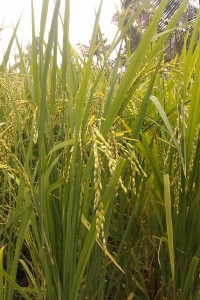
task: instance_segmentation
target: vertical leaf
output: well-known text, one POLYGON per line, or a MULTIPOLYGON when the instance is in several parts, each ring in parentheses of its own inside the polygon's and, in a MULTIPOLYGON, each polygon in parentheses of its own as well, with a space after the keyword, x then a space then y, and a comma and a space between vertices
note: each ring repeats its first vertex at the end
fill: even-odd
POLYGON ((187 128, 186 137, 186 148, 187 162, 187 166, 188 166, 190 159, 191 153, 192 155, 193 142, 195 137, 197 126, 199 126, 200 120, 200 84, 199 86, 200 78, 200 43, 198 43, 197 47, 198 51, 198 55, 196 63, 195 77, 192 90, 192 96, 190 104, 189 112, 189 116, 187 128))
MULTIPOLYGON (((3 293, 4 289, 3 280, 3 276, 4 275, 0 274, 0 299, 4 299, 4 291, 3 293)), ((5 246, 4 246, 0 248, 0 270, 3 270, 3 253, 5 246)))
POLYGON ((174 284, 175 275, 174 266, 174 252, 173 233, 172 217, 171 210, 171 202, 170 187, 170 183, 169 176, 170 175, 166 174, 163 176, 164 182, 164 198, 165 204, 166 220, 167 228, 168 246, 169 250, 170 264, 172 276, 172 280, 174 284))
POLYGON ((0 66, 0 72, 3 72, 6 68, 10 55, 11 50, 13 45, 14 40, 16 36, 17 30, 20 23, 21 17, 20 18, 15 28, 14 29, 13 33, 8 46, 4 55, 2 64, 0 66))
POLYGON ((188 290, 189 292, 191 285, 192 287, 193 282, 193 278, 197 268, 199 262, 199 258, 195 257, 192 257, 192 260, 187 274, 185 282, 184 281, 183 293, 182 295, 183 299, 190 299, 187 296, 188 290))

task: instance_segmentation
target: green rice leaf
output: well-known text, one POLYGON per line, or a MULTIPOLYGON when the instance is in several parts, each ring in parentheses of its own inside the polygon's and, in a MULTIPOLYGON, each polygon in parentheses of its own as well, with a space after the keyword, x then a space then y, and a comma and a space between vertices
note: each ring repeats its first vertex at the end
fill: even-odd
POLYGON ((4 271, 0 268, 0 272, 1 276, 3 276, 10 284, 15 290, 19 292, 21 296, 23 296, 25 300, 31 300, 31 299, 28 295, 24 290, 23 288, 18 285, 15 281, 16 280, 13 280, 11 276, 10 276, 4 271))
MULTIPOLYGON (((0 274, 0 299, 4 299, 4 289, 3 278, 2 274, 0 274)), ((0 248, 0 270, 3 270, 3 253, 5 246, 4 246, 0 248)))
POLYGON ((170 262, 170 264, 172 276, 173 285, 175 282, 175 269, 174 264, 175 260, 174 255, 174 251, 173 232, 172 218, 171 209, 172 209, 171 204, 170 185, 169 176, 170 175, 167 174, 163 175, 164 185, 164 195, 165 207, 166 217, 167 231, 168 243, 170 262))

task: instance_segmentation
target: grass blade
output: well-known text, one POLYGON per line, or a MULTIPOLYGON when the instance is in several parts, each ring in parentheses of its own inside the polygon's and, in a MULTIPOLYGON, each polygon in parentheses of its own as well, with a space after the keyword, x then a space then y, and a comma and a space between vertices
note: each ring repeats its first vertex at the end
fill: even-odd
POLYGON ((17 30, 20 23, 21 17, 20 17, 18 22, 17 23, 17 24, 14 29, 13 33, 8 46, 4 55, 2 64, 0 66, 0 72, 4 72, 2 71, 6 70, 6 67, 9 60, 10 54, 13 44, 14 40, 16 36, 17 30))
POLYGON ((195 273, 199 262, 199 258, 195 257, 192 257, 192 259, 187 275, 186 280, 185 280, 183 289, 182 294, 183 299, 186 299, 188 295, 188 291, 189 291, 193 283, 193 277, 195 273))
POLYGON ((164 198, 165 204, 166 218, 167 230, 168 244, 170 261, 170 265, 171 269, 172 277, 173 284, 175 284, 175 273, 174 262, 175 260, 174 255, 174 251, 173 232, 172 218, 171 209, 172 209, 171 204, 170 185, 169 176, 170 175, 166 174, 163 176, 164 184, 164 198))
POLYGON ((4 271, 0 268, 1 277, 2 275, 10 284, 13 288, 19 292, 21 296, 23 296, 25 300, 31 300, 31 299, 28 295, 15 281, 16 280, 13 280, 11 276, 10 276, 4 271))
MULTIPOLYGON (((1 273, 0 275, 0 299, 4 299, 4 292, 3 292, 4 290, 3 277, 1 273)), ((0 270, 3 270, 3 253, 5 246, 4 246, 0 248, 0 270)))

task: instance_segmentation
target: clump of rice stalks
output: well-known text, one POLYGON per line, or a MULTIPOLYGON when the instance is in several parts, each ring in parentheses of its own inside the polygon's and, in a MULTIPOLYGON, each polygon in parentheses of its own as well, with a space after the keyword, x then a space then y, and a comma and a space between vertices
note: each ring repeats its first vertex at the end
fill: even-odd
POLYGON ((15 296, 14 288, 26 299, 86 299, 90 298, 109 299, 125 299, 134 295, 137 299, 162 298, 195 298, 199 267, 199 232, 198 228, 199 196, 198 182, 199 176, 199 139, 198 92, 199 56, 198 51, 190 51, 190 60, 181 56, 179 63, 175 60, 169 63, 162 60, 162 52, 167 39, 181 14, 184 4, 180 7, 169 23, 166 32, 159 36, 156 43, 151 43, 167 3, 162 1, 134 54, 121 66, 120 58, 121 50, 120 45, 114 65, 109 65, 110 54, 123 40, 129 27, 121 26, 108 52, 101 53, 97 64, 93 58, 95 53, 97 36, 103 41, 99 27, 100 7, 97 12, 88 57, 82 60, 72 48, 69 41, 69 15, 70 1, 66 0, 63 21, 63 44, 59 45, 59 8, 62 1, 56 0, 52 22, 47 41, 45 42, 45 27, 49 1, 43 0, 41 19, 40 37, 36 40, 35 31, 34 6, 32 0, 32 49, 28 67, 24 62, 22 49, 18 46, 21 59, 21 74, 8 74, 6 68, 7 54, 0 69, 6 73, 0 76, 1 91, 0 158, 0 184, 3 227, 1 231, 4 242, 9 233, 8 245, 9 253, 6 258, 8 267, 4 273, 3 290, 9 300, 15 296), (28 246, 27 256, 23 258, 23 266, 29 280, 29 286, 26 291, 16 284, 16 276, 23 244, 28 246), (164 188, 163 173, 169 174, 167 198, 171 197, 172 205, 164 205, 164 188), (166 228, 166 210, 172 220, 172 226, 166 228), (61 66, 57 65, 59 48, 61 55, 61 66), (173 239, 169 248, 169 234, 173 239))

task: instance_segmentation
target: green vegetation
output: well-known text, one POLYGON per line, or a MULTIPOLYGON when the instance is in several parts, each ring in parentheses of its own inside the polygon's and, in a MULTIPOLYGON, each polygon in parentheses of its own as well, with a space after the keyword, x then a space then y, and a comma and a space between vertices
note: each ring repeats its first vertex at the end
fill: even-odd
MULTIPOLYGON (((197 40, 200 26, 200 14, 198 14, 188 49, 186 36, 181 54, 168 63, 163 60, 164 46, 188 2, 184 0, 162 34, 156 34, 158 24, 168 1, 162 1, 155 13, 134 54, 128 55, 125 64, 121 62, 122 42, 130 25, 120 26, 108 52, 105 50, 103 37, 98 24, 101 11, 101 4, 97 13, 88 58, 84 60, 71 46, 69 40, 69 21, 70 1, 66 0, 64 18, 59 13, 61 1, 56 0, 48 41, 44 40, 48 10, 48 0, 43 0, 38 45, 35 32, 34 8, 32 0, 32 44, 29 58, 24 57, 18 40, 16 27, 0 67, 0 223, 0 299, 46 299, 50 300, 101 299, 200 299, 200 223, 200 131, 200 44, 197 40), (20 72, 9 71, 7 65, 13 41, 16 40, 20 57, 20 72), (102 50, 101 57, 97 63, 93 58, 96 48, 97 36, 102 50), (118 49, 114 67, 108 62, 113 49, 118 49), (63 42, 59 44, 58 31, 60 19, 63 27, 63 42), (61 65, 56 64, 61 54, 61 65)), ((133 13, 131 17, 132 23, 137 16, 133 13)))

